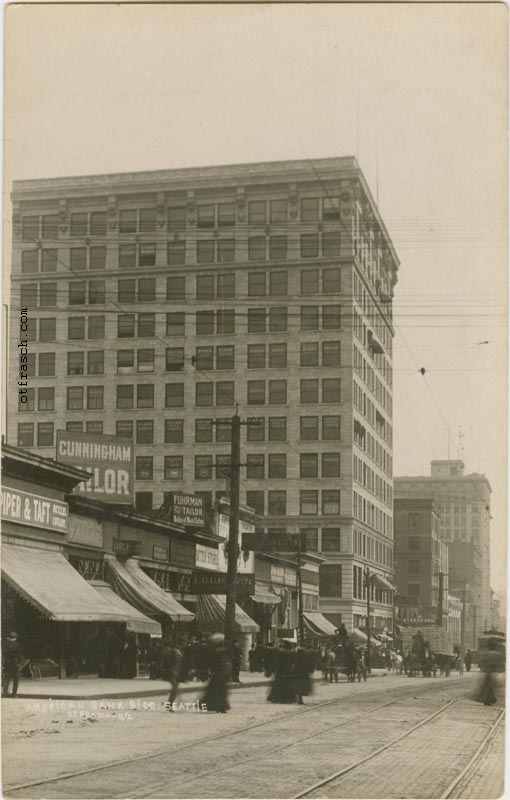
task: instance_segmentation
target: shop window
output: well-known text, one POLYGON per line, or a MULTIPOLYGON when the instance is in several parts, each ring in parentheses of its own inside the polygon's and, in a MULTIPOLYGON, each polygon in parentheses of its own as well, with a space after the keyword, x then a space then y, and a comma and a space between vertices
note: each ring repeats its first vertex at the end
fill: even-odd
POLYGON ((173 419, 167 419, 165 422, 165 430, 164 437, 165 443, 176 444, 181 444, 184 440, 184 420, 180 419, 175 420, 173 419))
POLYGON ((249 479, 264 479, 265 475, 265 456, 262 454, 247 454, 247 468, 246 477, 249 479))
POLYGON ((135 464, 136 480, 153 480, 153 458, 150 456, 137 456, 135 464))
POLYGON ((183 456, 175 456, 165 456, 164 461, 164 480, 183 480, 183 456))
POLYGON ((318 515, 318 490, 300 490, 300 514, 305 515, 318 515))
POLYGON ((183 383, 178 383, 174 384, 166 384, 165 389, 165 405, 167 408, 172 407, 184 407, 184 402, 185 392, 183 383))

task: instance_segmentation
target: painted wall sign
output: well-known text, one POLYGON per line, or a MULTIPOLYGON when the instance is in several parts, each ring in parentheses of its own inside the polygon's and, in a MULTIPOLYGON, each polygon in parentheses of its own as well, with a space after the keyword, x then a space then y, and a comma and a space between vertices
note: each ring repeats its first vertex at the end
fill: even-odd
POLYGON ((196 547, 196 566, 205 569, 214 570, 218 570, 218 551, 217 549, 197 544, 196 547))
MULTIPOLYGON (((200 594, 226 594, 226 574, 218 573, 194 572, 193 575, 191 589, 193 593, 200 594)), ((236 584, 236 596, 243 596, 251 595, 255 593, 255 578, 254 574, 249 575, 245 574, 238 574, 236 584)))
POLYGON ((205 524, 204 517, 204 501, 203 497, 174 492, 172 498, 172 518, 173 522, 186 526, 192 526, 196 528, 203 528, 205 524))
POLYGON ((88 434, 68 431, 57 431, 57 445, 56 460, 79 468, 90 473, 90 479, 79 484, 73 493, 86 495, 91 498, 117 504, 131 504, 133 500, 133 474, 134 446, 131 440, 113 436, 88 434))
POLYGON ((1 518, 7 520, 21 524, 58 532, 64 534, 68 532, 69 516, 69 509, 67 503, 21 491, 17 489, 2 486, 1 493, 1 518))

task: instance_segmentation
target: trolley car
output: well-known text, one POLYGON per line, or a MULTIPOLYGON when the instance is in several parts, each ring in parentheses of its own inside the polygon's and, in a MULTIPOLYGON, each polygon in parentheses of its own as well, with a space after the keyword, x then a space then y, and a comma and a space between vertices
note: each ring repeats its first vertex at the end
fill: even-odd
POLYGON ((478 663, 480 670, 485 671, 504 672, 506 661, 506 638, 504 633, 494 630, 485 631, 478 639, 478 647, 474 659, 478 663))

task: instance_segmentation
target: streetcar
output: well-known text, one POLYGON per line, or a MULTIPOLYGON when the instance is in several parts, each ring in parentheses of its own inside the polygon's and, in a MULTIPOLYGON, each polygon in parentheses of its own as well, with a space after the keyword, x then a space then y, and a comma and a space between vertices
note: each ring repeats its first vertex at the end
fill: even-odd
POLYGON ((477 663, 482 671, 504 672, 506 667, 506 637, 504 633, 494 630, 490 630, 484 632, 478 639, 478 644, 477 651, 473 659, 477 663))

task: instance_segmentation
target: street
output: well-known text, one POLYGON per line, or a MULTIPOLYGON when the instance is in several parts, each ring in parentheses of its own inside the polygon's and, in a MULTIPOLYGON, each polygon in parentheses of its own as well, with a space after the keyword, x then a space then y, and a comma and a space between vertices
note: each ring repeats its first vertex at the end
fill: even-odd
POLYGON ((18 798, 121 798, 335 797, 434 798, 439 797, 490 798, 502 795, 504 730, 502 677, 496 706, 486 707, 470 699, 481 674, 475 672, 461 677, 413 679, 397 675, 379 676, 360 684, 316 682, 314 694, 306 699, 306 706, 267 704, 267 687, 241 689, 230 692, 231 711, 226 715, 201 713, 194 704, 199 694, 182 694, 183 707, 171 714, 162 705, 165 696, 108 701, 57 701, 20 699, 3 701, 3 794, 18 798))

